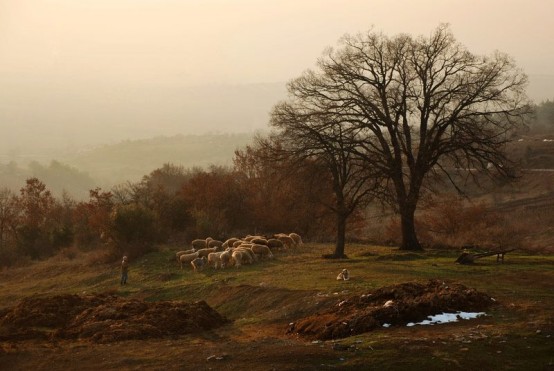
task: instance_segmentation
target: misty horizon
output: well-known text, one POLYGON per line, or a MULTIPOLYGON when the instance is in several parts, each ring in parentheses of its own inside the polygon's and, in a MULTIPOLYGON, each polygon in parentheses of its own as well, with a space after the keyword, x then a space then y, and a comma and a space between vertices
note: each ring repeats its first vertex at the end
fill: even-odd
POLYGON ((520 68, 530 76, 529 96, 537 103, 554 97, 554 47, 550 40, 554 27, 549 18, 554 10, 554 3, 539 0, 506 2, 498 0, 483 2, 471 0, 461 2, 424 0, 416 2, 398 0, 392 14, 390 2, 354 0, 345 4, 337 0, 282 1, 278 3, 260 3, 250 0, 239 0, 229 3, 222 0, 191 1, 147 0, 104 0, 88 1, 54 0, 47 2, 32 0, 0 0, 0 160, 37 157, 84 150, 92 146, 163 136, 215 133, 249 133, 267 129, 271 107, 286 97, 286 83, 314 66, 326 47, 334 47, 343 35, 364 32, 372 28, 390 36, 402 33, 426 36, 441 23, 449 23, 455 38, 475 55, 489 55, 498 50, 512 56, 520 68))

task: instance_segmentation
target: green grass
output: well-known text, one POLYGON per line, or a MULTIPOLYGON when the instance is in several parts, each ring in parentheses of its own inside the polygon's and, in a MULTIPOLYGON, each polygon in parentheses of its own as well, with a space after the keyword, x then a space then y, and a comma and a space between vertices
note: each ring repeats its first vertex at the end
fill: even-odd
MULTIPOLYGON (((333 252, 333 246, 322 244, 307 244, 300 249, 276 254, 276 258, 236 269, 193 271, 187 266, 182 271, 173 257, 177 247, 166 246, 130 263, 129 285, 119 286, 119 264, 90 264, 90 257, 83 255, 71 261, 55 258, 29 266, 0 271, 0 309, 12 306, 20 299, 30 295, 51 295, 65 293, 96 293, 109 292, 150 301, 169 300, 205 300, 222 314, 234 320, 233 328, 253 327, 271 324, 286 327, 287 323, 315 311, 329 301, 355 294, 366 293, 383 286, 410 281, 425 281, 429 279, 453 280, 487 293, 501 304, 491 309, 486 318, 446 325, 383 329, 338 341, 352 347, 345 351, 336 351, 336 357, 310 361, 342 369, 390 369, 433 370, 454 368, 492 370, 498 369, 531 370, 552 368, 553 357, 554 256, 529 255, 516 251, 506 255, 504 264, 497 263, 494 256, 480 259, 473 265, 454 264, 458 251, 426 251, 419 253, 406 253, 387 247, 349 244, 346 249, 349 259, 337 260, 321 259, 322 254, 333 252), (351 281, 338 281, 334 278, 345 267, 351 272, 351 281)), ((313 344, 307 342, 305 346, 329 348, 333 343, 313 344)))

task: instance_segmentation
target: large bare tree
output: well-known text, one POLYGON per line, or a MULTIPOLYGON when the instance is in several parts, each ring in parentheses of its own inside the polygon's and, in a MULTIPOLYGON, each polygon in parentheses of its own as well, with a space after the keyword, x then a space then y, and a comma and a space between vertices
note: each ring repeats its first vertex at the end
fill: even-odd
POLYGON ((475 56, 454 39, 447 25, 441 25, 427 37, 414 37, 402 34, 392 37, 371 31, 353 36, 343 36, 337 49, 329 48, 319 60, 316 69, 307 71, 288 85, 289 97, 288 104, 299 113, 297 122, 290 120, 287 124, 291 127, 312 126, 317 132, 322 122, 340 126, 343 133, 354 141, 346 149, 372 166, 375 176, 382 180, 383 189, 389 189, 388 197, 400 215, 402 234, 401 250, 421 250, 415 230, 415 212, 426 180, 430 175, 442 172, 454 183, 453 169, 479 169, 486 173, 508 175, 508 160, 504 152, 505 144, 510 140, 512 131, 523 122, 528 106, 525 90, 527 78, 510 57, 498 52, 490 56, 475 56))

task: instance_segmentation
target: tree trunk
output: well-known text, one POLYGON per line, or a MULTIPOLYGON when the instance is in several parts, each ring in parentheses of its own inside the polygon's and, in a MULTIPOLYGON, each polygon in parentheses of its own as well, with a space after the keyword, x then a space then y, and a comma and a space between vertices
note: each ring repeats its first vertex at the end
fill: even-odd
POLYGON ((345 243, 346 225, 347 217, 341 213, 337 213, 337 236, 335 250, 333 254, 330 257, 335 259, 346 258, 346 255, 344 254, 345 248, 345 243))
POLYGON ((415 206, 407 205, 401 205, 401 211, 400 209, 401 218, 401 222, 402 242, 399 250, 418 251, 424 250, 423 249, 417 238, 415 227, 415 206))

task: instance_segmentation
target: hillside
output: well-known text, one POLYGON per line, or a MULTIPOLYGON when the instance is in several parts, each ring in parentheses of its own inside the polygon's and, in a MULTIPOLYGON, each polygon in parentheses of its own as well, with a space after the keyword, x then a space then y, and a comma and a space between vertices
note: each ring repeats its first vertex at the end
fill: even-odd
POLYGON ((86 170, 90 175, 104 184, 115 184, 127 181, 138 181, 145 175, 167 163, 183 166, 185 168, 199 167, 206 168, 211 165, 231 166, 235 150, 248 144, 252 141, 253 133, 243 133, 241 134, 215 134, 193 135, 178 135, 170 137, 158 137, 150 139, 126 141, 115 144, 102 146, 69 156, 64 161, 77 168, 86 170))
POLYGON ((117 184, 129 181, 135 182, 166 163, 170 163, 188 168, 197 167, 207 168, 211 165, 231 166, 235 150, 249 144, 255 133, 234 134, 177 135, 170 137, 159 137, 148 139, 127 141, 85 149, 79 152, 69 152, 59 156, 56 160, 48 160, 40 162, 36 159, 27 164, 14 162, 0 163, 0 187, 6 187, 16 192, 25 184, 25 180, 30 177, 39 177, 55 195, 60 196, 64 190, 77 199, 87 198, 89 190, 99 186, 107 190, 117 184))
MULTIPOLYGON (((518 251, 507 254, 503 264, 496 263, 494 257, 483 258, 468 266, 453 263, 459 252, 430 250, 419 254, 405 253, 386 247, 348 244, 346 251, 350 259, 329 261, 320 257, 333 246, 307 243, 298 249, 276 252, 275 258, 242 267, 194 272, 190 269, 180 270, 173 253, 183 246, 165 246, 131 263, 128 285, 119 286, 117 264, 94 264, 94 252, 69 259, 63 255, 24 267, 0 271, 0 365, 9 369, 64 370, 160 369, 169 370, 269 370, 386 369, 390 370, 497 369, 500 361, 503 369, 540 370, 552 368, 554 284, 552 256, 530 255, 518 251), (190 332, 186 326, 181 332, 152 316, 152 307, 160 311, 160 315, 180 326, 192 316, 177 317, 185 304, 202 300, 231 322, 221 326, 190 332), (486 313, 478 318, 430 326, 405 324, 420 317, 414 313, 435 308, 454 310, 478 309, 486 313), (325 322, 333 325, 332 338, 305 333, 325 328, 325 322), (339 281, 334 278, 344 267, 350 271, 350 281, 339 281), (427 288, 438 287, 438 296, 427 288), (393 313, 404 313, 401 320, 393 313)), ((200 303, 207 315, 212 310, 200 303)))

